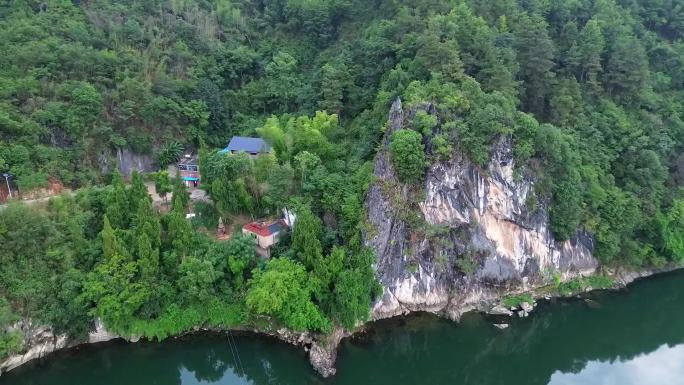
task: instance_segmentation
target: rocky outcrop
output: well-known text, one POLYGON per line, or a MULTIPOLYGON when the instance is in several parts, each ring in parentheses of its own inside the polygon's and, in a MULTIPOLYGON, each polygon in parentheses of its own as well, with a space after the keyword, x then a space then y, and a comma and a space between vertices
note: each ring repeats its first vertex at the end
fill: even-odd
POLYGON ((350 335, 341 328, 337 328, 322 341, 314 340, 309 351, 309 359, 313 367, 324 377, 328 377, 333 375, 337 372, 335 366, 337 355, 337 349, 342 339, 350 335))
POLYGON ((28 331, 26 335, 25 344, 28 348, 26 351, 20 354, 14 354, 9 357, 0 363, 0 373, 13 369, 27 362, 44 356, 55 351, 69 346, 69 341, 67 337, 55 335, 50 329, 44 328, 37 328, 34 330, 28 331))
POLYGON ((89 332, 88 339, 88 343, 94 343, 105 342, 120 338, 123 338, 117 334, 111 332, 106 329, 102 321, 98 317, 95 321, 93 330, 89 332))
POLYGON ((153 157, 148 154, 138 154, 127 148, 117 148, 115 152, 105 151, 98 154, 97 162, 102 173, 106 173, 111 172, 114 167, 118 167, 122 175, 129 177, 134 169, 141 172, 152 172, 157 171, 157 165, 153 157))
POLYGON ((137 154, 130 150, 117 148, 116 154, 119 168, 121 173, 124 175, 129 176, 134 169, 143 172, 152 172, 157 170, 154 159, 149 155, 141 154, 137 154))
MULTIPOLYGON (((337 372, 335 366, 337 355, 337 349, 341 340, 350 334, 340 328, 335 328, 328 336, 315 336, 308 333, 299 333, 293 332, 287 329, 280 329, 272 333, 265 333, 293 345, 303 347, 308 354, 311 365, 322 377, 328 377, 333 375, 337 372)), ((254 329, 254 333, 263 333, 265 332, 254 329)))
POLYGON ((98 318, 94 324, 94 328, 88 335, 86 340, 70 338, 66 335, 55 334, 51 328, 42 326, 33 325, 30 320, 20 322, 12 328, 21 332, 24 336, 24 342, 25 350, 20 353, 11 355, 0 363, 0 374, 13 369, 27 362, 44 357, 51 353, 61 349, 75 346, 86 343, 96 343, 108 341, 122 337, 108 331, 98 318))
MULTIPOLYGON (((410 119, 418 108, 434 114, 434 108, 428 104, 404 112, 399 100, 391 108, 388 129, 375 161, 375 182, 369 191, 366 201, 368 229, 365 234, 365 244, 375 251, 377 275, 385 291, 373 308, 372 317, 378 319, 418 311, 429 311, 457 319, 461 314, 501 297, 504 293, 530 289, 549 281, 557 274, 564 279, 591 273, 599 266, 592 254, 592 239, 582 232, 568 242, 556 242, 550 232, 546 203, 534 197, 534 177, 522 175, 515 168, 510 140, 502 139, 494 151, 486 169, 479 168, 456 150, 448 160, 435 162, 427 170, 421 192, 416 193, 417 188, 404 185, 398 181, 393 170, 388 149, 391 134, 398 129, 409 128, 410 119), (418 214, 421 224, 410 224, 405 218, 411 209, 418 214), (531 203, 537 201, 536 208, 531 203)), ((429 138, 425 148, 430 149, 429 138)))

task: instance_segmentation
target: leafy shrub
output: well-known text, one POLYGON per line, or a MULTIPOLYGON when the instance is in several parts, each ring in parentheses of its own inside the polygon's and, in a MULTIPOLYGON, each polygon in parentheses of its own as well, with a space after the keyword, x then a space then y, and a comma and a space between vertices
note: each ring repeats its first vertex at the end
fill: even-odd
POLYGON ((472 277, 477 267, 477 263, 473 257, 469 255, 463 255, 454 262, 457 268, 467 275, 472 277))
POLYGON ((17 178, 17 184, 20 190, 24 191, 28 191, 47 187, 48 181, 48 176, 44 173, 40 172, 38 173, 34 173, 17 178))
POLYGON ((200 201, 196 202, 194 206, 195 216, 192 220, 193 226, 198 227, 203 227, 209 230, 213 230, 217 229, 219 216, 216 208, 212 204, 200 201))
POLYGON ((431 135, 433 129, 437 124, 437 117, 429 114, 425 110, 420 110, 414 115, 413 123, 417 131, 421 132, 423 135, 427 136, 431 135))
POLYGON ((589 288, 594 289, 607 289, 612 287, 614 283, 614 279, 608 276, 602 275, 595 275, 597 276, 592 276, 576 278, 563 283, 557 283, 557 289, 559 293, 564 296, 567 296, 582 292, 589 288))
POLYGON ((157 159, 160 167, 164 167, 175 162, 179 159, 182 154, 183 150, 183 145, 177 141, 170 141, 165 144, 160 150, 157 156, 157 159))
POLYGON ((0 358, 3 358, 15 353, 19 352, 23 346, 23 337, 21 333, 16 331, 10 332, 2 332, 0 335, 0 358))
POLYGON ((422 178, 426 165, 422 135, 416 131, 403 129, 395 132, 391 137, 390 150, 392 163, 401 181, 407 183, 413 183, 417 182, 422 178))
POLYGON ((453 149, 447 138, 445 134, 435 135, 432 139, 433 151, 440 159, 448 159, 451 154, 453 149))

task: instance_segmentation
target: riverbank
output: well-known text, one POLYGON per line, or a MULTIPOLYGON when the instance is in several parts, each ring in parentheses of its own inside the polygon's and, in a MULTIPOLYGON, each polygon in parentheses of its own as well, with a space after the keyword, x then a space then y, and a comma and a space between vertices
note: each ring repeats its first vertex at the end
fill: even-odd
POLYGON ((684 347, 684 331, 676 321, 684 316, 681 304, 684 299, 684 270, 637 281, 626 290, 598 290, 565 299, 540 300, 536 312, 528 318, 513 317, 507 330, 498 330, 492 326, 493 317, 477 312, 466 313, 458 324, 432 314, 420 313, 368 323, 362 332, 340 342, 336 376, 325 379, 312 370, 305 351, 272 337, 248 332, 220 333, 198 332, 159 342, 143 341, 133 344, 119 340, 62 350, 45 359, 34 361, 0 377, 0 385, 113 385, 117 384, 138 385, 162 384, 189 385, 353 385, 371 382, 375 385, 407 385, 415 383, 477 385, 576 385, 599 383, 610 385, 639 385, 653 383, 678 384, 682 374, 681 360, 684 347), (231 344, 239 353, 239 359, 232 354, 231 344), (636 368, 640 377, 634 377, 636 368))
MULTIPOLYGON (((307 354, 309 360, 314 369, 323 377, 329 377, 336 373, 337 350, 343 339, 362 333, 367 330, 367 323, 350 332, 337 328, 329 335, 324 337, 307 333, 296 333, 285 329, 271 330, 261 330, 251 327, 239 327, 226 329, 206 328, 198 328, 183 335, 206 331, 228 333, 234 331, 267 335, 303 349, 307 354)), ((56 351, 86 344, 92 344, 109 341, 116 339, 121 339, 131 342, 137 342, 140 338, 125 338, 109 332, 101 323, 97 322, 94 329, 89 335, 87 340, 71 340, 64 336, 55 336, 49 329, 37 328, 31 338, 32 342, 25 353, 11 356, 0 363, 0 373, 11 370, 36 359, 42 358, 56 351)), ((615 284, 613 289, 623 288, 637 280, 680 269, 682 266, 672 266, 667 268, 636 271, 629 270, 607 271, 608 275, 614 279, 615 284)), ((501 295, 494 301, 490 298, 485 298, 479 303, 472 303, 457 313, 461 315, 468 312, 477 311, 484 313, 490 312, 495 306, 500 305, 505 296, 520 294, 524 292, 518 288, 501 295)), ((527 292, 536 299, 543 298, 559 298, 565 296, 548 291, 543 285, 527 292)), ((453 319, 453 313, 431 312, 441 317, 453 319)), ((407 315, 414 312, 408 311, 402 315, 407 315)), ((376 321, 390 317, 372 319, 376 321)))

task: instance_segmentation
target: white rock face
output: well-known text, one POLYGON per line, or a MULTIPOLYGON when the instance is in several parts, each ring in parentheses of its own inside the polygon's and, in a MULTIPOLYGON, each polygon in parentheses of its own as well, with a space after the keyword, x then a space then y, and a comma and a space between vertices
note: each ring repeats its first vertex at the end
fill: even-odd
POLYGON ((65 335, 55 335, 53 331, 47 327, 35 327, 30 321, 17 323, 15 329, 22 330, 25 335, 25 343, 26 351, 20 354, 12 355, 0 363, 0 374, 13 369, 23 364, 32 360, 44 357, 51 353, 61 349, 78 345, 82 343, 95 343, 108 341, 121 337, 106 330, 100 319, 97 319, 95 323, 95 329, 90 332, 87 341, 75 341, 70 339, 65 335))
MULTIPOLYGON (((409 200, 408 189, 396 180, 388 152, 389 138, 394 131, 405 127, 407 119, 399 101, 394 103, 390 114, 389 128, 384 143, 376 158, 375 171, 376 183, 371 187, 366 202, 370 229, 365 235, 365 243, 376 252, 378 276, 384 288, 383 296, 374 306, 373 317, 377 319, 413 311, 427 311, 445 314, 454 318, 486 301, 500 297, 505 290, 529 289, 550 280, 554 273, 565 278, 592 273, 598 265, 591 252, 593 247, 591 238, 581 233, 571 240, 561 243, 555 241, 549 229, 545 202, 539 202, 534 210, 527 205, 533 193, 534 178, 516 175, 510 143, 503 139, 495 150, 487 169, 480 169, 458 153, 454 153, 449 161, 434 163, 426 172, 423 198, 416 205, 427 227, 442 229, 437 237, 407 226, 398 214, 402 208, 392 207, 398 197, 409 200), (474 261, 473 270, 466 273, 455 263, 464 259, 474 261), (395 189, 388 192, 387 186, 395 189)), ((433 109, 429 104, 419 107, 431 113, 433 109)), ((415 109, 406 114, 415 114, 415 109)))
POLYGON ((61 336, 55 335, 50 329, 39 327, 34 328, 28 323, 19 323, 18 328, 27 330, 25 344, 28 348, 24 353, 12 355, 0 363, 0 373, 13 369, 31 360, 43 357, 48 354, 67 346, 69 342, 66 336, 61 336))
POLYGON ((95 329, 89 332, 88 339, 88 343, 93 343, 106 342, 114 339, 121 338, 119 335, 109 332, 105 327, 101 320, 98 318, 95 322, 95 329))

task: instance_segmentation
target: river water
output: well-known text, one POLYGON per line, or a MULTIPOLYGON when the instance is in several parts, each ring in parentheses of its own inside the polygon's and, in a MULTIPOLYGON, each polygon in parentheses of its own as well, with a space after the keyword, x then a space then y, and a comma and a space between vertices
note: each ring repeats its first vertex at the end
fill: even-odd
POLYGON ((206 334, 190 336, 158 343, 135 343, 115 342, 77 348, 57 353, 0 376, 0 384, 15 385, 189 385, 193 384, 374 385, 460 385, 548 385, 671 385, 684 384, 684 271, 642 280, 619 292, 596 292, 579 299, 543 302, 529 318, 512 320, 510 329, 498 330, 481 314, 468 314, 457 324, 426 314, 377 322, 365 334, 343 342, 339 351, 337 376, 325 380, 317 376, 310 367, 303 351, 272 339, 251 335, 234 335, 239 357, 232 353, 227 335, 206 334))

